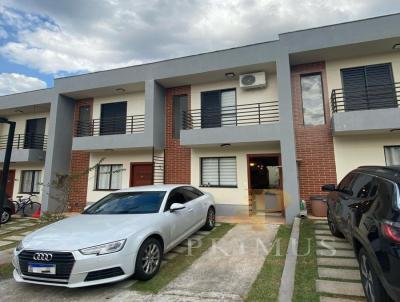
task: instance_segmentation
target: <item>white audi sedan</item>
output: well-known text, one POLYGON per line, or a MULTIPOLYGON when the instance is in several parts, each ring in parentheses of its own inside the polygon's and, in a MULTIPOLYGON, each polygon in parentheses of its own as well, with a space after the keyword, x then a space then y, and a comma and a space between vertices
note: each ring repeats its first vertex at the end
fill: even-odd
POLYGON ((211 230, 215 224, 215 204, 212 196, 188 185, 153 185, 126 189, 113 192, 89 207, 81 214, 57 222, 31 233, 22 240, 14 251, 13 264, 15 268, 13 275, 16 281, 70 287, 80 287, 118 281, 133 276, 141 281, 151 279, 159 270, 163 255, 200 229, 211 230))

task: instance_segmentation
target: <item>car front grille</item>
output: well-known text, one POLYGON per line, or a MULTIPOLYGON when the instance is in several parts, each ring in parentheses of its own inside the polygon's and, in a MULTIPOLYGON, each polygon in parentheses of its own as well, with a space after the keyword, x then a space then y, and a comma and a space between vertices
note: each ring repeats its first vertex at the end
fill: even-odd
POLYGON ((53 282, 59 281, 59 283, 67 283, 64 281, 68 281, 75 261, 73 254, 69 252, 62 252, 40 251, 30 251, 26 250, 21 252, 18 257, 19 259, 19 264, 21 272, 25 278, 25 279, 30 280, 48 282, 53 279, 53 282), (28 266, 30 262, 34 263, 51 264, 56 264, 56 274, 52 275, 28 272, 28 266), (38 261, 33 259, 34 254, 40 252, 51 253, 53 256, 51 261, 38 261), (43 280, 38 279, 43 277, 43 280))
POLYGON ((112 268, 95 271, 89 272, 85 279, 85 282, 89 281, 93 281, 103 279, 115 277, 119 276, 124 274, 123 270, 119 267, 116 267, 112 268))

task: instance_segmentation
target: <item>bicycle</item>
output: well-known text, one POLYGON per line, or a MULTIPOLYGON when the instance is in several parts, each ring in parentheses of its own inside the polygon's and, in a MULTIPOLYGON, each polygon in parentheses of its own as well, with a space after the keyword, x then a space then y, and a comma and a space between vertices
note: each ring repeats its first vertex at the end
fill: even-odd
POLYGON ((37 196, 33 194, 29 194, 29 196, 25 198, 23 197, 25 196, 17 196, 18 201, 14 200, 12 201, 14 205, 16 214, 20 212, 22 216, 26 216, 31 217, 40 209, 41 205, 41 204, 32 200, 32 197, 36 197, 37 196))

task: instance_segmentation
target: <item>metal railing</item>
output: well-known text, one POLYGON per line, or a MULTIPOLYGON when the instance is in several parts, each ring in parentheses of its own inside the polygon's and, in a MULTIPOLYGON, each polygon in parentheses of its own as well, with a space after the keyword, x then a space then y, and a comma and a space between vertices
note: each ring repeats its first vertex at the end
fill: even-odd
POLYGON ((183 112, 183 129, 189 129, 210 128, 230 126, 238 126, 262 124, 274 123, 279 122, 279 109, 278 102, 265 102, 261 103, 257 103, 231 106, 226 106, 216 109, 208 109, 204 110, 200 109, 195 109, 183 112))
POLYGON ((131 116, 123 116, 108 118, 94 119, 87 121, 77 121, 75 129, 75 136, 79 137, 90 136, 112 135, 117 134, 130 134, 140 132, 144 132, 144 115, 135 115, 131 116))
MULTIPOLYGON (((35 149, 46 150, 47 144, 47 135, 31 133, 27 133, 23 134, 16 134, 14 135, 13 144, 13 149, 35 149)), ((1 136, 0 137, 0 149, 6 149, 7 141, 8 137, 7 135, 3 135, 1 136)))
POLYGON ((364 89, 333 89, 331 95, 331 106, 333 112, 342 112, 360 110, 365 110, 400 107, 400 83, 394 83, 390 84, 369 86, 364 89))

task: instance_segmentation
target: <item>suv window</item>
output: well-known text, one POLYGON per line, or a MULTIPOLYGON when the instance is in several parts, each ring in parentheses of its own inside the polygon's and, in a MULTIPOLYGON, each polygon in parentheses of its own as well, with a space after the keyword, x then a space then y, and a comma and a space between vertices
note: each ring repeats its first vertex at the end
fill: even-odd
POLYGON ((188 202, 199 197, 203 195, 203 193, 192 187, 183 187, 185 188, 181 188, 180 190, 185 197, 186 201, 188 202))
POLYGON ((357 174, 356 178, 353 181, 353 185, 352 183, 351 189, 353 197, 358 198, 368 198, 370 195, 370 193, 374 183, 374 177, 372 176, 360 173, 361 174, 357 174))
POLYGON ((351 190, 351 185, 354 179, 357 175, 356 173, 350 173, 346 175, 339 184, 338 186, 338 190, 342 192, 345 192, 347 190, 351 190))
POLYGON ((187 201, 183 193, 182 193, 180 188, 173 190, 170 194, 168 198, 165 206, 164 211, 168 211, 173 203, 179 203, 183 204, 187 201))

